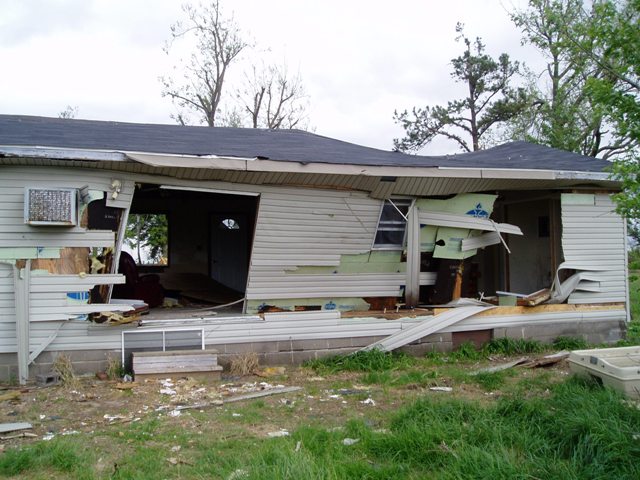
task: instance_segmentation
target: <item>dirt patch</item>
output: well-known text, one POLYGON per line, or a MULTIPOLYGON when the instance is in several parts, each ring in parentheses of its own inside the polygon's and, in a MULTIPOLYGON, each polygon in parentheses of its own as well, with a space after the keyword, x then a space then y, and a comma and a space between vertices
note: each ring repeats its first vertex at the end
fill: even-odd
MULTIPOLYGON (((222 437, 247 436, 266 437, 277 431, 292 431, 302 425, 322 425, 328 428, 339 428, 351 418, 366 418, 375 424, 400 406, 420 397, 457 398, 488 403, 510 392, 521 392, 524 396, 543 393, 546 385, 560 381, 568 376, 568 367, 564 361, 547 369, 527 369, 516 367, 505 373, 504 384, 494 391, 488 390, 464 375, 478 367, 505 362, 503 357, 488 362, 450 365, 430 365, 426 363, 412 367, 412 371, 419 371, 432 380, 418 383, 410 381, 402 384, 363 384, 365 374, 349 372, 320 376, 308 368, 286 368, 284 375, 268 378, 252 376, 223 378, 221 382, 211 384, 188 378, 148 379, 123 388, 121 383, 82 377, 74 389, 57 386, 42 388, 28 386, 15 398, 0 402, 0 423, 31 422, 36 437, 3 440, 2 444, 7 446, 60 436, 111 431, 115 434, 124 426, 152 421, 164 422, 172 428, 193 432, 215 429, 222 437), (280 386, 301 386, 301 391, 226 404, 224 400, 243 394, 268 391, 280 386), (433 385, 451 387, 451 392, 430 390, 433 385), (196 405, 193 409, 181 409, 196 405)), ((5 385, 3 393, 16 390, 5 385)), ((392 372, 396 377, 401 376, 403 372, 392 372)))

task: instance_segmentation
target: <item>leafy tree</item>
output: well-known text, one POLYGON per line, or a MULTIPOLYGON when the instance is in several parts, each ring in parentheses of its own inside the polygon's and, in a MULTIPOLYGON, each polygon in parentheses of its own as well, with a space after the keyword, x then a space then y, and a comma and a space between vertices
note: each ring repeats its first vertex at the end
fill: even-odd
POLYGON ((165 263, 168 255, 168 227, 167 216, 163 214, 130 214, 128 220, 124 240, 129 247, 136 250, 137 264, 152 263, 165 263))
POLYGON ((511 14, 512 21, 523 31, 523 43, 528 43, 537 48, 547 61, 546 70, 539 75, 529 71, 530 95, 532 99, 530 106, 511 122, 509 136, 519 138, 586 155, 607 158, 623 153, 633 147, 634 143, 610 121, 604 113, 601 104, 596 101, 587 86, 590 80, 607 78, 608 74, 602 63, 587 53, 594 49, 594 39, 589 30, 596 20, 594 10, 588 12, 584 8, 582 0, 529 0, 528 9, 511 14))
POLYGON ((640 141, 640 0, 629 0, 618 2, 608 0, 597 2, 594 6, 594 20, 589 26, 588 33, 592 41, 592 48, 583 50, 584 55, 598 63, 606 74, 599 78, 589 79, 588 89, 606 114, 617 126, 621 133, 634 142, 635 148, 614 162, 613 172, 622 182, 622 192, 615 196, 619 212, 631 219, 640 219, 640 155, 637 147, 640 141))
POLYGON ((464 53, 451 61, 453 68, 451 75, 455 82, 465 84, 468 92, 465 98, 449 101, 446 106, 438 105, 412 109, 411 114, 407 111, 394 113, 394 120, 404 128, 406 135, 401 139, 394 139, 394 148, 401 151, 417 151, 438 136, 443 136, 457 143, 461 149, 468 152, 478 150, 485 146, 483 140, 490 135, 492 129, 517 116, 527 106, 527 96, 524 88, 515 89, 510 86, 511 79, 520 72, 519 62, 512 62, 507 54, 501 54, 497 60, 485 53, 485 46, 479 37, 473 42, 463 34, 463 26, 459 23, 455 29, 458 34, 457 41, 462 40, 465 46, 464 53))

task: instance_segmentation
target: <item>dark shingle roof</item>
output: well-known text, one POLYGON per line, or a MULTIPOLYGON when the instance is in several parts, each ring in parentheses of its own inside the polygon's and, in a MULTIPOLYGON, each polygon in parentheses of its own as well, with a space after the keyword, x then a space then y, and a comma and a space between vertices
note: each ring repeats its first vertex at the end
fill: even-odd
POLYGON ((602 172, 610 162, 525 142, 513 142, 478 152, 441 156, 417 156, 365 147, 299 130, 270 130, 127 123, 8 115, 0 115, 0 146, 33 146, 78 149, 90 149, 192 155, 212 155, 236 157, 263 158, 280 161, 376 166, 425 167, 445 166, 452 167, 561 170, 592 172, 602 172))

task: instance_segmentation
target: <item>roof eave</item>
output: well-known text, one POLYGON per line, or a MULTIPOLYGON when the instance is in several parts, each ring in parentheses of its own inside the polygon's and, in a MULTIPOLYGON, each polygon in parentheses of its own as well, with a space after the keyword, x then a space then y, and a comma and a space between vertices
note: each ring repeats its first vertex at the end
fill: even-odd
POLYGON ((493 179, 568 180, 603 181, 616 182, 608 172, 594 172, 555 170, 482 168, 483 167, 409 166, 381 166, 346 164, 332 164, 316 162, 303 163, 294 161, 231 157, 211 155, 202 156, 190 155, 162 154, 147 152, 135 152, 89 149, 59 148, 40 146, 10 146, 0 146, 0 156, 31 158, 46 158, 60 160, 112 161, 121 162, 133 161, 157 167, 200 168, 262 172, 277 172, 292 173, 379 176, 464 178, 493 179), (206 167, 201 166, 206 159, 206 167), (191 160, 192 165, 184 165, 191 160))

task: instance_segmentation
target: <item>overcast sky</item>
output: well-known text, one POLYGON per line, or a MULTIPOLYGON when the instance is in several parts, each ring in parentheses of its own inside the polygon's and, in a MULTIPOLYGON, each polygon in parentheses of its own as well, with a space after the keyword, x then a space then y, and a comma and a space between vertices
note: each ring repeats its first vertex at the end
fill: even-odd
MULTIPOLYGON (((310 125, 316 133, 382 149, 391 149, 393 137, 401 136, 402 131, 392 120, 394 110, 445 102, 461 93, 461 86, 455 86, 450 79, 450 60, 462 52, 462 46, 455 42, 455 22, 463 22, 468 37, 481 36, 493 56, 505 52, 539 70, 542 63, 533 50, 520 46, 520 33, 510 21, 508 12, 525 4, 520 0, 397 0, 393 1, 327 0, 313 2, 296 0, 221 0, 223 11, 233 15, 247 37, 273 58, 286 60, 290 69, 299 70, 309 97, 310 125)), ((78 118, 153 123, 174 123, 170 116, 175 111, 169 99, 162 97, 159 76, 167 74, 176 60, 162 52, 171 24, 183 16, 178 0, 0 0, 0 113, 56 116, 68 105, 79 107, 78 118)), ((442 141, 425 148, 424 154, 438 154, 458 151, 454 144, 442 141)))

